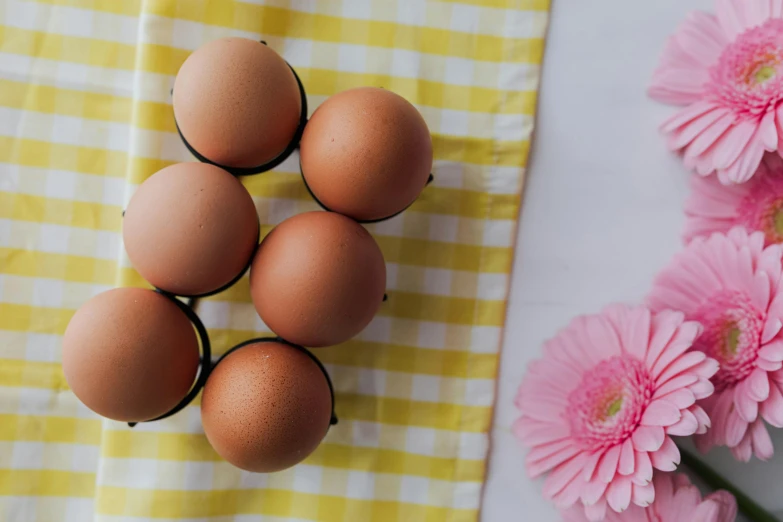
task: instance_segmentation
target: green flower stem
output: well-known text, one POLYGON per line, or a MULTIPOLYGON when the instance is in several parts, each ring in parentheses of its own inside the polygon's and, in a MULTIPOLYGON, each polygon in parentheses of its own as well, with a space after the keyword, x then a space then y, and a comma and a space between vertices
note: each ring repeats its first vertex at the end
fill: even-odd
POLYGON ((741 491, 734 485, 698 458, 682 447, 678 446, 681 454, 682 463, 707 484, 712 490, 724 490, 729 492, 736 498, 739 510, 750 520, 754 522, 781 522, 778 518, 774 516, 753 500, 741 491))

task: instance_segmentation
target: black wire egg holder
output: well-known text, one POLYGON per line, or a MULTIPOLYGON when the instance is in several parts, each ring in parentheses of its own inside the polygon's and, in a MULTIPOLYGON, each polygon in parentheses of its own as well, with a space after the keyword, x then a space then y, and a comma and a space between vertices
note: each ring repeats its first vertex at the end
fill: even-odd
MULTIPOLYGON (((165 419, 178 413, 191 404, 205 386, 209 376, 216 366, 232 353, 244 347, 254 344, 272 342, 283 344, 296 349, 308 356, 317 366, 323 374, 329 387, 331 403, 330 426, 338 423, 338 418, 335 411, 335 395, 332 381, 327 370, 321 361, 308 349, 275 336, 258 337, 247 340, 235 345, 213 361, 211 344, 208 332, 202 321, 194 309, 196 298, 190 298, 185 302, 181 301, 178 296, 157 288, 155 291, 172 301, 186 316, 193 326, 199 338, 200 349, 201 353, 198 374, 193 385, 187 395, 169 411, 155 418, 143 421, 144 423, 157 421, 165 419)), ((128 426, 132 428, 139 422, 127 422, 128 426)))
MULTIPOLYGON (((302 181, 309 194, 316 204, 322 209, 328 212, 335 212, 320 201, 313 192, 306 180, 303 169, 300 162, 300 173, 302 181)), ((374 219, 364 220, 353 218, 356 222, 363 224, 371 224, 386 221, 398 216, 407 210, 415 201, 402 209, 392 214, 385 217, 374 219)), ((425 187, 434 181, 434 175, 430 173, 425 185, 425 187)))
POLYGON ((220 362, 236 351, 250 345, 262 343, 268 343, 272 342, 286 345, 300 351, 311 359, 318 367, 326 378, 330 393, 332 408, 330 420, 330 425, 335 425, 339 422, 334 409, 335 399, 333 384, 328 372, 322 362, 309 350, 300 345, 292 343, 278 336, 264 336, 250 339, 242 342, 232 347, 219 358, 212 367, 216 367, 220 362))
MULTIPOLYGON (((331 399, 331 416, 330 425, 337 424, 338 420, 335 411, 334 391, 332 382, 327 370, 318 358, 311 352, 302 346, 290 342, 278 337, 257 337, 238 344, 232 347, 213 362, 210 338, 207 330, 194 308, 198 299, 215 295, 232 287, 246 274, 250 267, 260 244, 260 220, 257 225, 258 231, 255 246, 250 254, 248 262, 238 275, 226 284, 215 290, 197 295, 178 294, 156 287, 155 291, 172 301, 186 316, 193 326, 199 338, 200 349, 201 353, 198 374, 194 383, 187 395, 169 411, 157 417, 140 422, 152 422, 165 419, 181 411, 195 399, 204 387, 211 372, 226 356, 242 347, 260 342, 278 342, 300 350, 313 360, 324 375, 329 386, 331 399)), ((129 427, 135 427, 138 422, 128 422, 129 427)))
MULTIPOLYGON (((175 124, 179 137, 187 149, 198 161, 216 166, 238 177, 258 174, 269 171, 278 166, 292 155, 299 147, 301 139, 308 121, 308 108, 306 92, 303 84, 295 69, 287 61, 286 63, 292 72, 297 83, 300 95, 301 111, 298 125, 293 137, 283 152, 268 162, 258 166, 245 168, 241 167, 230 167, 211 160, 200 153, 188 142, 175 119, 175 124)), ((322 209, 329 212, 334 212, 317 198, 308 184, 300 162, 299 170, 302 181, 313 201, 322 209)), ((355 219, 358 223, 367 224, 382 222, 394 218, 409 208, 413 202, 404 208, 386 217, 368 220, 355 219)), ((435 177, 430 173, 425 186, 429 185, 435 177)), ((234 282, 214 292, 217 293, 231 286, 234 282)), ((266 41, 260 40, 260 44, 267 45, 266 41)))
MULTIPOLYGON (((211 160, 198 152, 187 140, 184 136, 175 118, 175 125, 178 133, 183 143, 192 155, 201 162, 210 164, 218 167, 224 170, 235 176, 244 176, 257 174, 268 171, 278 166, 289 157, 298 148, 307 120, 308 108, 305 88, 294 68, 287 61, 286 64, 294 75, 299 91, 301 108, 299 122, 296 130, 291 140, 283 151, 271 160, 263 164, 253 167, 230 167, 211 160)), ((265 41, 261 40, 260 44, 267 45, 265 41)))
MULTIPOLYGON (((148 423, 165 419, 181 411, 193 402, 203 389, 212 370, 223 360, 232 353, 246 346, 259 343, 274 342, 281 343, 299 350, 314 361, 325 377, 330 391, 331 409, 330 426, 339 423, 335 411, 335 396, 333 384, 328 372, 319 359, 307 348, 290 342, 278 336, 258 337, 244 341, 233 346, 214 361, 212 359, 212 348, 208 332, 194 308, 198 299, 215 295, 229 289, 242 279, 249 269, 259 246, 261 233, 259 221, 258 228, 258 239, 247 264, 232 280, 217 289, 205 293, 192 295, 174 293, 158 288, 154 290, 172 301, 186 316, 193 326, 199 338, 200 354, 199 371, 193 385, 186 396, 169 411, 155 418, 139 422, 148 423)), ((198 161, 216 166, 237 177, 257 174, 272 170, 288 158, 299 146, 307 121, 308 106, 305 88, 294 68, 286 61, 295 78, 300 92, 301 111, 299 123, 292 139, 284 150, 277 157, 259 166, 246 168, 226 166, 211 160, 198 152, 186 139, 175 119, 175 125, 179 136, 186 148, 198 161)), ((300 163, 299 172, 304 185, 314 202, 325 211, 334 212, 320 201, 315 195, 308 184, 300 163)), ((378 223, 394 218, 408 209, 410 205, 393 214, 382 218, 368 220, 353 219, 362 224, 378 223)), ((429 185, 435 177, 430 173, 425 186, 429 185)), ((138 422, 127 422, 132 429, 138 422)), ((387 301, 388 295, 384 293, 383 302, 387 301)), ((267 45, 262 39, 260 43, 267 45)))

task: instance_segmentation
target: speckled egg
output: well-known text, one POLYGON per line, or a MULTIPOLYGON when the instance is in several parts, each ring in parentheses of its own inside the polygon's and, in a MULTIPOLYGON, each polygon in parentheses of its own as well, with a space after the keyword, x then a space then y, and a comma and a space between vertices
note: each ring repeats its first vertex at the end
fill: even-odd
POLYGON ((330 423, 332 403, 328 381, 316 362, 301 349, 279 342, 258 342, 238 349, 225 357, 211 372, 203 392, 201 408, 203 426, 208 440, 219 455, 232 464, 244 470, 256 472, 271 472, 286 469, 302 461, 315 450, 327 432, 330 423))
POLYGON ((208 42, 189 56, 182 65, 177 75, 173 90, 173 108, 177 125, 183 137, 192 148, 211 162, 227 167, 252 168, 266 163, 280 155, 295 136, 299 124, 302 107, 300 90, 293 72, 280 55, 266 45, 246 38, 230 37, 208 42))
POLYGON ((200 295, 215 291, 234 280, 247 266, 258 243, 258 218, 252 198, 239 181, 223 169, 207 164, 190 162, 172 165, 161 170, 143 182, 129 202, 123 221, 123 238, 129 259, 141 276, 156 287, 178 295, 200 295))
POLYGON ((313 195, 328 209, 362 221, 371 221, 386 218, 403 210, 417 198, 427 183, 432 167, 433 155, 431 137, 425 121, 413 105, 397 94, 380 88, 364 87, 342 92, 330 97, 314 112, 305 129, 300 146, 302 173, 313 195))
POLYGON ((372 237, 359 223, 339 214, 319 211, 300 214, 285 220, 272 230, 261 243, 251 266, 250 283, 253 302, 261 318, 271 330, 281 337, 296 344, 312 347, 322 347, 341 343, 356 335, 368 325, 381 305, 385 289, 386 275, 385 263, 380 248, 372 237))
POLYGON ((169 411, 185 397, 193 384, 199 363, 199 347, 196 333, 184 312, 168 298, 152 290, 136 288, 118 288, 101 293, 86 302, 75 314, 67 326, 63 341, 62 365, 65 377, 72 391, 88 408, 105 417, 120 421, 135 422, 153 419, 169 411))

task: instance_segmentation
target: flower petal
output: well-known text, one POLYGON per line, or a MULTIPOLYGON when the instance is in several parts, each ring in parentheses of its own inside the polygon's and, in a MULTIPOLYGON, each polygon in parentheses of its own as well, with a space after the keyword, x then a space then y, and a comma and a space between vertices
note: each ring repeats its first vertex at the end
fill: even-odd
POLYGON ((522 413, 527 416, 538 421, 545 422, 551 421, 554 412, 564 411, 566 405, 543 394, 537 394, 527 398, 528 400, 523 399, 517 402, 517 406, 522 413))
POLYGON ((696 383, 692 384, 688 389, 693 393, 697 400, 701 400, 706 398, 710 396, 714 393, 714 386, 710 380, 704 379, 699 379, 696 383))
POLYGON ((683 323, 668 344, 657 360, 652 368, 653 375, 659 375, 671 364, 676 360, 682 357, 685 353, 693 344, 696 339, 701 333, 703 327, 698 323, 689 321, 683 323))
POLYGON ((759 310, 766 310, 770 303, 771 283, 770 278, 764 271, 759 271, 754 275, 753 284, 751 289, 751 296, 754 306, 759 310))
POLYGON ((599 501, 606 491, 609 484, 599 480, 593 480, 584 485, 581 496, 582 502, 586 505, 592 505, 599 501))
POLYGON ((760 405, 760 413, 764 420, 773 426, 779 428, 783 427, 783 396, 777 384, 772 384, 770 387, 770 393, 768 399, 760 405))
POLYGON ((714 518, 704 518, 705 521, 722 522, 735 522, 737 517, 738 508, 736 499, 732 494, 726 491, 719 491, 709 495, 705 498, 705 502, 713 503, 719 505, 719 514, 714 518))
POLYGON ((648 95, 655 100, 676 105, 686 105, 698 102, 703 94, 703 87, 709 79, 709 73, 705 70, 693 70, 679 66, 670 65, 659 67, 654 73, 651 84, 648 90, 648 95))
POLYGON ((526 465, 528 473, 531 478, 535 478, 549 471, 581 453, 581 449, 574 445, 572 440, 559 441, 560 442, 544 446, 533 448, 528 454, 526 458, 526 465))
POLYGON ((733 390, 729 390, 712 397, 704 402, 704 408, 709 416, 713 426, 707 435, 711 440, 713 445, 726 445, 726 435, 728 432, 728 416, 734 411, 733 400, 733 390))
POLYGON ((546 498, 551 499, 560 492, 573 480, 579 475, 586 460, 585 454, 580 454, 570 460, 556 467, 547 477, 544 483, 543 494, 546 498))
POLYGON ((647 452, 636 452, 636 472, 632 479, 634 484, 643 485, 650 483, 653 478, 653 469, 650 457, 647 452))
POLYGON ((699 381, 699 375, 690 373, 680 375, 660 386, 656 392, 654 397, 658 398, 681 388, 690 387, 699 381))
POLYGON ((629 507, 632 493, 632 484, 630 480, 626 478, 622 478, 612 482, 609 486, 606 495, 609 506, 616 512, 623 512, 629 507))
POLYGON ((584 509, 585 515, 589 522, 601 522, 605 519, 607 511, 607 504, 606 500, 602 499, 602 500, 592 505, 586 505, 584 509))
POLYGON ((729 167, 725 169, 717 169, 718 178, 724 177, 733 183, 744 183, 748 181, 758 169, 764 154, 764 149, 758 129, 757 131, 737 160, 729 167))
POLYGON ((610 483, 615 477, 617 473, 617 469, 621 452, 621 448, 619 445, 613 447, 606 451, 600 462, 597 473, 597 478, 606 483, 610 483))
POLYGON ((777 361, 779 362, 771 362, 759 356, 756 361, 756 367, 767 372, 774 372, 780 370, 783 366, 783 362, 777 361))
POLYGON ((633 485, 632 498, 633 503, 641 507, 645 508, 651 505, 655 499, 655 489, 654 484, 650 483, 646 485, 639 485, 635 484, 633 485))
POLYGON ((672 338, 678 331, 680 326, 684 320, 684 315, 683 313, 665 309, 653 315, 651 327, 651 337, 649 343, 647 355, 645 362, 649 368, 653 366, 672 338))
POLYGON ((648 346, 649 341, 651 318, 651 312, 645 307, 640 306, 634 307, 630 307, 626 305, 610 305, 603 310, 616 330, 624 352, 638 360, 644 360, 648 346))
POLYGON ((655 400, 647 406, 640 423, 644 426, 669 426, 674 424, 680 420, 681 414, 679 408, 670 402, 663 400, 655 400))
POLYGON ((777 339, 773 341, 766 344, 759 350, 758 355, 766 360, 776 362, 783 361, 783 340, 777 339))
POLYGON ((741 462, 749 462, 752 457, 753 453, 752 444, 752 440, 750 434, 747 434, 740 442, 739 444, 735 446, 730 448, 731 452, 735 459, 741 462))
POLYGON ((774 454, 773 444, 767 429, 762 420, 758 420, 751 425, 750 429, 753 448, 753 451, 757 458, 764 461, 770 460, 774 454))
POLYGON ((661 127, 661 132, 668 133, 673 131, 679 127, 719 107, 716 103, 708 101, 697 101, 680 111, 663 123, 661 127))
POLYGON ((693 392, 687 388, 683 388, 659 398, 670 402, 680 409, 685 409, 695 404, 696 398, 693 392))
MULTIPOLYGON (((777 315, 779 303, 774 302, 781 297, 777 291, 782 270, 781 259, 783 255, 783 246, 779 244, 769 245, 763 249, 756 266, 757 270, 765 272, 768 276, 772 285, 772 299, 768 306, 768 315, 771 311, 773 315, 777 315)), ((783 170, 783 158, 776 154, 766 156, 759 171, 760 176, 758 181, 762 182, 770 180, 773 176, 778 177, 783 170)), ((768 192, 771 188, 765 183, 768 192)))
MULTIPOLYGON (((776 293, 771 302, 767 311, 768 316, 780 318, 783 318, 783 294, 776 293)), ((763 257, 765 261, 768 261, 769 266, 765 266, 764 270, 771 275, 772 280, 776 288, 778 287, 780 283, 779 278, 776 278, 777 274, 773 273, 775 269, 780 267, 780 263, 775 264, 775 259, 769 259, 768 260, 766 255, 767 251, 765 249, 763 257)), ((769 256, 770 257, 781 252, 774 252, 774 247, 781 248, 783 246, 779 245, 773 245, 767 248, 770 251, 769 256)), ((781 107, 783 110, 783 103, 781 107)))
POLYGON ((557 442, 569 438, 570 434, 570 428, 565 424, 552 424, 538 423, 526 417, 520 417, 512 426, 512 431, 526 446, 531 447, 557 442))
POLYGON ((705 434, 711 426, 711 419, 703 409, 699 405, 694 405, 688 410, 694 415, 697 420, 698 424, 698 428, 695 434, 701 435, 705 434))
POLYGON ((558 509, 566 509, 574 505, 578 501, 579 501, 583 486, 583 483, 579 477, 579 472, 566 485, 563 489, 552 498, 553 502, 558 509))
POLYGON ((726 417, 726 445, 730 448, 737 446, 742 440, 748 428, 748 421, 742 419, 736 409, 731 409, 726 417))
POLYGON ((677 375, 692 369, 707 359, 707 355, 703 352, 699 351, 691 351, 674 360, 659 374, 655 376, 657 385, 659 386, 677 375))
POLYGON ((746 0, 737 1, 735 0, 716 0, 715 6, 717 18, 725 34, 732 40, 747 29, 753 26, 749 21, 744 4, 746 0))
MULTIPOLYGON (((721 118, 728 114, 728 110, 724 108, 717 108, 695 118, 686 124, 671 132, 667 141, 668 147, 672 150, 678 150, 686 146, 702 132, 721 118)), ((777 134, 775 144, 777 147, 777 134)))
POLYGON ((665 431, 663 427, 657 426, 640 426, 633 432, 632 439, 635 449, 640 452, 651 452, 658 451, 664 443, 665 435, 665 431))
MULTIPOLYGON (((755 119, 749 119, 738 123, 729 129, 726 133, 725 138, 722 142, 722 147, 716 152, 714 162, 715 168, 726 168, 733 164, 744 150, 756 131, 758 125, 755 119)), ((777 138, 774 143, 777 145, 777 138)))
MULTIPOLYGON (((724 116, 711 125, 690 143, 685 150, 684 157, 687 159, 695 159, 700 157, 704 159, 704 153, 714 145, 734 123, 736 118, 731 112, 724 116)), ((707 170, 707 172, 715 169, 713 161, 709 161, 709 165, 708 169, 701 168, 702 171, 707 170)))
POLYGON ((585 339, 593 348, 597 353, 616 354, 618 355, 624 352, 617 334, 609 320, 603 315, 585 317, 583 334, 585 339))
MULTIPOLYGON (((659 474, 654 477, 653 483, 656 489, 656 499, 662 509, 666 510, 674 504, 673 499, 677 489, 681 487, 689 485, 690 482, 685 475, 677 474, 659 474), (682 476, 683 483, 679 482, 682 476)), ((660 515, 670 518, 671 513, 665 512, 660 515)))
POLYGON ((689 483, 681 483, 675 478, 675 488, 673 496, 668 506, 668 516, 673 520, 684 522, 691 520, 692 513, 702 501, 702 496, 697 487, 689 483))
POLYGON ((744 12, 743 20, 745 24, 745 29, 752 28, 761 25, 771 17, 772 13, 772 8, 771 4, 774 3, 774 0, 756 0, 748 2, 744 0, 740 1, 735 0, 735 5, 744 12))
POLYGON ((593 480, 599 464, 604 452, 599 450, 590 455, 587 460, 583 469, 582 476, 583 480, 587 482, 593 480))
POLYGON ((713 377, 720 370, 720 366, 717 360, 710 358, 708 358, 692 370, 696 373, 702 378, 708 379, 713 377))
POLYGON ((668 472, 676 470, 676 469, 680 462, 681 457, 678 449, 671 438, 667 437, 664 442, 660 450, 650 454, 651 460, 653 467, 661 471, 668 472))
POLYGON ((717 60, 728 41, 716 17, 710 14, 696 11, 690 13, 667 43, 659 66, 654 74, 649 91, 650 96, 661 102, 681 105, 696 102, 702 98, 703 86, 708 78, 707 69, 717 60), (687 77, 683 78, 683 73, 687 73, 687 77))
POLYGON ((627 439, 622 445, 620 457, 617 468, 620 475, 627 476, 633 474, 635 470, 634 448, 631 439, 627 439))
POLYGON ((761 344, 767 343, 771 340, 776 336, 777 336, 783 326, 783 322, 780 318, 776 316, 770 315, 765 322, 761 337, 761 344))
POLYGON ((734 404, 737 413, 742 420, 749 423, 755 421, 758 415, 758 402, 752 399, 748 390, 749 387, 746 380, 735 389, 734 396, 734 404))
POLYGON ((776 151, 778 140, 778 135, 775 123, 775 111, 769 111, 762 119, 760 124, 759 131, 761 141, 766 151, 776 151))
POLYGON ((694 414, 687 410, 683 410, 681 420, 675 424, 667 428, 666 431, 668 435, 681 436, 688 436, 692 435, 698 431, 699 425, 698 421, 694 414))
POLYGON ((750 375, 747 380, 748 385, 747 388, 750 398, 758 402, 762 402, 768 398, 770 391, 769 380, 767 372, 756 368, 750 375))

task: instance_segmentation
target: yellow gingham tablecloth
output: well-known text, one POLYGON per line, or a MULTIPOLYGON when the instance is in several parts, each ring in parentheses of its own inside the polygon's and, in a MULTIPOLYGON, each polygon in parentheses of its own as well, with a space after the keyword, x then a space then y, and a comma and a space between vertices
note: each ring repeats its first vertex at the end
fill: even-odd
MULTIPOLYGON (((525 162, 532 128, 549 0, 246 0, 3 0, 0 4, 0 518, 1 522, 277 521, 476 521, 485 472, 495 381, 525 162), (63 378, 59 362, 61 336, 72 313, 92 295, 116 285, 144 285, 127 261, 121 245, 121 211, 137 185, 157 170, 174 162, 192 160, 175 132, 169 93, 180 64, 192 50, 208 40, 233 35, 265 40, 295 67, 306 88, 311 111, 330 94, 361 85, 384 86, 415 102, 433 132, 435 181, 403 215, 369 227, 381 245, 388 267, 388 300, 367 330, 346 345, 317 351, 335 381, 339 421, 315 455, 287 472, 266 475, 241 472, 219 459, 203 436, 197 403, 169 420, 130 427, 98 418, 76 400, 63 378)), ((232 289, 198 304, 217 353, 267 330, 253 310, 246 277, 232 289)), ((244 179, 257 205, 264 232, 288 216, 316 208, 299 178, 296 156, 273 172, 244 179)))

